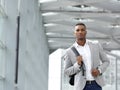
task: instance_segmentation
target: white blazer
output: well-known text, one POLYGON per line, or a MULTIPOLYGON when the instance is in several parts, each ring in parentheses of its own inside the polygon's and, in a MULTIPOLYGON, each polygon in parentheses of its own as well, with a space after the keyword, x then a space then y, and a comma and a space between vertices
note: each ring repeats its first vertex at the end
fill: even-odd
MULTIPOLYGON (((91 56, 92 64, 92 68, 99 68, 101 70, 101 74, 99 76, 95 77, 95 79, 98 85, 102 86, 101 87, 105 85, 103 78, 102 72, 103 73, 104 73, 110 62, 109 61, 106 55, 106 54, 103 49, 99 43, 96 43, 88 42, 88 44, 90 48, 91 56)), ((75 90, 83 90, 84 86, 85 88, 86 81, 86 77, 85 77, 86 75, 83 76, 81 71, 79 67, 81 67, 77 64, 76 59, 75 53, 71 50, 71 47, 67 49, 65 57, 65 66, 64 73, 69 76, 70 75, 74 74, 76 73, 75 77, 74 86, 75 90)))

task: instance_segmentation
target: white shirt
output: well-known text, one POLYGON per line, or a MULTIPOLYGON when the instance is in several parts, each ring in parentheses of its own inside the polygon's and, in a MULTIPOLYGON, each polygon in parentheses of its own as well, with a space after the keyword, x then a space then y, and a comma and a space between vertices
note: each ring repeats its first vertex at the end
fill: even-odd
POLYGON ((91 73, 92 66, 91 59, 91 54, 90 49, 88 43, 88 42, 87 40, 84 46, 82 46, 78 45, 76 41, 74 45, 75 47, 82 57, 83 61, 84 65, 85 63, 86 73, 86 80, 94 80, 94 78, 91 73))

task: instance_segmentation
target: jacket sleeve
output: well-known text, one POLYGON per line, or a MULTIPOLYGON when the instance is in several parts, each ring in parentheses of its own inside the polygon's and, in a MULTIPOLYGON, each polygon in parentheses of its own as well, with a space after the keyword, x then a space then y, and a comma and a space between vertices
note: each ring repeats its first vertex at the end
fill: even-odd
POLYGON ((108 58, 105 52, 100 44, 98 44, 99 50, 100 59, 102 63, 102 64, 99 65, 98 68, 102 74, 103 73, 104 73, 108 66, 109 66, 110 62, 108 59, 108 58))
POLYGON ((71 56, 70 50, 68 51, 66 51, 65 58, 64 57, 65 63, 64 73, 69 76, 74 74, 80 71, 80 64, 79 66, 77 62, 76 61, 73 65, 71 58, 72 54, 71 56))

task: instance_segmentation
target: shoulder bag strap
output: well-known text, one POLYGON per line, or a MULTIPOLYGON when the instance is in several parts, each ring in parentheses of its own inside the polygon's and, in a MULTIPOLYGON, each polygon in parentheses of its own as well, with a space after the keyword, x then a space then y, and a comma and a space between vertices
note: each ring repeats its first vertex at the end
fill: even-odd
MULTIPOLYGON (((75 53, 76 57, 81 55, 79 53, 74 46, 71 47, 71 48, 74 53, 75 53)), ((82 69, 83 75, 84 77, 84 73, 83 62, 82 63, 82 64, 80 68, 82 69)))
POLYGON ((76 57, 79 56, 80 56, 80 55, 74 46, 71 47, 71 48, 74 53, 75 53, 76 57))

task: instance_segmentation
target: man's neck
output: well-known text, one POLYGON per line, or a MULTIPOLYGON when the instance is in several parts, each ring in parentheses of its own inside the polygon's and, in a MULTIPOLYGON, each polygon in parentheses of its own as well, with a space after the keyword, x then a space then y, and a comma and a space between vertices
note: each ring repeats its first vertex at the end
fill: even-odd
POLYGON ((78 45, 84 46, 86 42, 86 39, 82 40, 77 40, 75 41, 79 44, 78 45))

